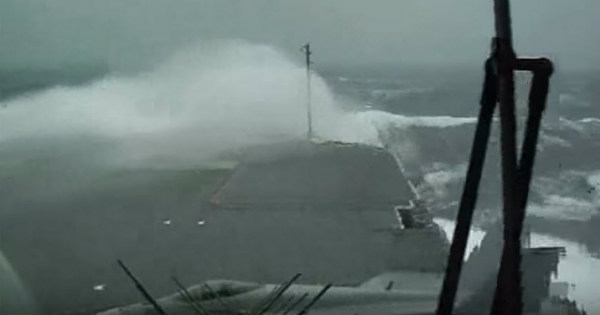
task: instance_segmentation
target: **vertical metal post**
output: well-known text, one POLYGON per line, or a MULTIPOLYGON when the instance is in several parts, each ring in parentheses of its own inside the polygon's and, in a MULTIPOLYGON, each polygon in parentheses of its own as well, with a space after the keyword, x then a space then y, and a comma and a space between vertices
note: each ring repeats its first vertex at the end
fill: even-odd
POLYGON ((497 284, 492 309, 492 314, 522 314, 522 295, 520 267, 521 263, 521 253, 520 232, 515 228, 520 206, 518 195, 518 183, 516 140, 516 124, 514 91, 515 87, 514 80, 513 64, 516 59, 512 44, 512 37, 509 0, 494 0, 495 23, 497 46, 497 56, 498 88, 500 108, 501 140, 503 195, 504 241, 502 257, 497 279, 497 284))
POLYGON ((456 294, 458 287, 466 246, 468 239, 473 214, 477 199, 477 194, 484 164, 487 148, 492 120, 497 98, 496 85, 497 85, 494 67, 495 63, 493 58, 489 58, 485 65, 485 77, 482 95, 480 104, 481 106, 472 147, 470 159, 465 182, 456 220, 456 225, 453 236, 444 279, 436 313, 438 315, 448 315, 452 314, 456 294))
POLYGON ((512 45, 512 31, 511 24, 510 5, 509 0, 494 0, 494 4, 495 24, 496 37, 504 39, 512 45))
POLYGON ((309 42, 302 47, 302 49, 305 54, 306 62, 307 84, 307 123, 308 125, 307 136, 308 139, 310 142, 313 136, 312 119, 312 105, 311 82, 311 55, 312 53, 309 42))

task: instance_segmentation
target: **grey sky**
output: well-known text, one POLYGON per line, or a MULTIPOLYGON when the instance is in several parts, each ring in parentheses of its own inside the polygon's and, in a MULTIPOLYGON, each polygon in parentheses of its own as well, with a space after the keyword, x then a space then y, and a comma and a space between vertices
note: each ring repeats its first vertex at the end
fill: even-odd
MULTIPOLYGON (((212 0, 0 0, 0 66, 59 66, 65 64, 100 62, 119 68, 147 64, 185 45, 216 38, 240 38, 273 45, 294 53, 303 42, 310 40, 318 52, 317 61, 326 64, 343 64, 351 62, 390 64, 480 63, 487 53, 489 40, 492 33, 492 0, 212 0)), ((562 67, 598 67, 600 63, 600 36, 594 33, 600 2, 596 0, 513 0, 514 25, 517 49, 522 54, 545 54, 554 57, 562 67)))

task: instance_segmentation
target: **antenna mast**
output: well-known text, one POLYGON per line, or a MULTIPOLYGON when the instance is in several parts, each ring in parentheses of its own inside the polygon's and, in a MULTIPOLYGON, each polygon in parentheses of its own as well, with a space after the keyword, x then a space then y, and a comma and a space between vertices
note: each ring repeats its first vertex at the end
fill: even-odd
POLYGON ((301 50, 305 53, 306 62, 307 82, 307 122, 308 126, 307 135, 308 141, 312 141, 311 140, 313 136, 312 119, 312 106, 311 101, 312 97, 311 92, 311 71, 310 67, 312 63, 311 56, 312 52, 310 48, 310 43, 303 45, 301 50))

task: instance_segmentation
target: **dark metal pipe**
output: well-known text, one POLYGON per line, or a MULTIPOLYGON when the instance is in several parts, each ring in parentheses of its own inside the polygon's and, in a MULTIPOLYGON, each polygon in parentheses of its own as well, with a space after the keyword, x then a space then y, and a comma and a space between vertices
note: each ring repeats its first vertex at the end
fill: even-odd
POLYGON ((482 95, 480 105, 480 110, 471 152, 470 160, 456 221, 456 225, 451 245, 443 284, 438 303, 436 315, 449 315, 452 313, 457 290, 473 214, 477 199, 479 186, 485 159, 493 115, 495 107, 497 95, 496 86, 496 76, 494 68, 494 61, 491 57, 485 64, 485 77, 482 95))
POLYGON ((264 307, 258 314, 261 315, 268 311, 272 306, 285 292, 301 275, 302 274, 298 273, 284 285, 279 290, 270 301, 268 301, 264 307))
POLYGON ((167 315, 166 313, 162 308, 157 302, 149 293, 144 287, 131 272, 127 267, 121 260, 117 260, 118 265, 121 267, 126 274, 134 283, 136 287, 136 288, 142 295, 153 307, 159 314, 163 315, 167 315))
POLYGON ((303 315, 307 314, 308 310, 315 305, 318 300, 323 296, 332 285, 331 283, 329 284, 327 284, 311 301, 296 315, 303 315))

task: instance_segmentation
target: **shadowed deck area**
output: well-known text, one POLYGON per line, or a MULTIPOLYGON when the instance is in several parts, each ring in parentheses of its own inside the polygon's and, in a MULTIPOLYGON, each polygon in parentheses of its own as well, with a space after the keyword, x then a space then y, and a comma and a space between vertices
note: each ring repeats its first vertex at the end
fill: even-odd
POLYGON ((406 203, 413 197, 391 156, 378 148, 327 144, 315 145, 315 151, 288 151, 280 146, 275 151, 265 148, 249 153, 231 178, 232 170, 113 170, 92 165, 105 148, 98 144, 89 150, 74 151, 54 158, 54 147, 49 146, 49 158, 39 158, 47 153, 37 152, 30 158, 24 153, 13 159, 5 154, 0 170, 1 191, 0 236, 2 251, 44 314, 81 313, 139 301, 139 294, 115 263, 117 258, 123 259, 153 295, 162 296, 175 290, 169 276, 176 273, 186 285, 211 279, 225 278, 263 282, 280 282, 299 272, 304 274, 300 282, 315 283, 357 284, 388 269, 441 270, 445 259, 447 243, 437 227, 400 231, 392 205, 406 203), (220 194, 222 202, 234 199, 236 207, 217 206, 210 201, 220 194), (286 191, 296 193, 293 198, 273 198, 286 191), (102 284, 102 290, 93 289, 102 284))

